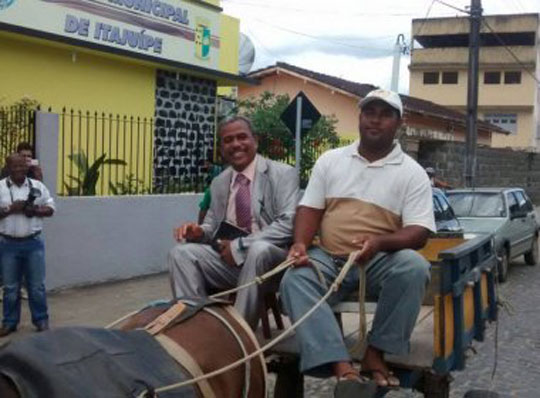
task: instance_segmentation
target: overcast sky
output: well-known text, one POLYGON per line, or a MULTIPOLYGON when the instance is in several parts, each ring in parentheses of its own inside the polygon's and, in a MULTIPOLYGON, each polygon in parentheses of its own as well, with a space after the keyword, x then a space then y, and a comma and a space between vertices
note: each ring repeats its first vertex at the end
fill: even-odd
MULTIPOLYGON (((241 29, 252 41, 256 50, 256 58, 252 70, 275 64, 278 60, 319 72, 362 83, 369 83, 389 88, 392 68, 394 45, 399 34, 404 34, 406 43, 410 44, 411 21, 415 18, 466 15, 436 0, 251 0, 221 0, 225 13, 240 19, 241 29)), ((482 0, 484 14, 505 14, 531 12, 540 13, 540 0, 482 0)), ((399 92, 408 93, 408 56, 401 57, 399 92)), ((443 0, 447 4, 463 9, 470 4, 470 0, 443 0)))

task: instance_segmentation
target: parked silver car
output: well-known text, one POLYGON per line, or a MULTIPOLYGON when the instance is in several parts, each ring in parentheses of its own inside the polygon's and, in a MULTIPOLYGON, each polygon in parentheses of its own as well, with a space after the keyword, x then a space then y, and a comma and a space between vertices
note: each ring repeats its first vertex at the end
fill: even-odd
POLYGON ((477 188, 475 189, 458 189, 446 192, 448 199, 466 235, 493 234, 495 247, 499 259, 498 272, 499 281, 504 282, 507 278, 508 266, 511 259, 524 254, 525 262, 530 265, 536 265, 539 259, 538 236, 539 227, 537 222, 533 204, 523 189, 519 188, 477 188))
POLYGON ((432 188, 433 196, 434 215, 436 224, 437 232, 446 232, 455 233, 464 232, 450 205, 448 199, 443 191, 438 188, 432 188))

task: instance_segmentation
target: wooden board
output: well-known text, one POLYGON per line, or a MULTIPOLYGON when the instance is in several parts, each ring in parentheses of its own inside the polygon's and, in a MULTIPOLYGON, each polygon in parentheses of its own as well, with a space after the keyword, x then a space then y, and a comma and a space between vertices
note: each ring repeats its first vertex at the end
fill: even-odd
POLYGON ((466 240, 462 238, 430 238, 424 247, 418 251, 425 259, 432 263, 435 263, 439 261, 439 253, 442 251, 453 248, 463 243, 466 240))
MULTIPOLYGON (((411 351, 409 355, 401 356, 387 355, 386 358, 389 363, 402 367, 413 368, 422 368, 427 369, 432 367, 434 356, 434 352, 433 307, 429 306, 423 306, 418 317, 411 340, 411 351)), ((355 343, 358 329, 358 315, 354 313, 342 314, 343 318, 344 333, 346 344, 350 346, 355 343)), ((294 335, 277 344, 266 354, 291 355, 298 355, 298 347, 294 335)), ((259 329, 256 334, 261 346, 266 344, 271 340, 266 340, 262 335, 262 331, 259 329)), ((277 330, 275 324, 271 324, 272 335, 272 339, 279 335, 281 331, 277 330)), ((367 313, 368 329, 369 330, 373 320, 373 313, 367 313)), ((290 326, 290 321, 284 316, 285 329, 290 326)), ((354 358, 358 360, 361 358, 354 358)))

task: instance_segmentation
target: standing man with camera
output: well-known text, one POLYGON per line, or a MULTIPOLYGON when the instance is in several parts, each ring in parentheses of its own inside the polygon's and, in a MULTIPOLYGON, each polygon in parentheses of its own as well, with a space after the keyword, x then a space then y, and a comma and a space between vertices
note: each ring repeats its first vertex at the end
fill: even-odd
POLYGON ((10 176, 0 181, 0 258, 2 265, 2 274, 4 283, 3 304, 3 318, 0 330, 0 337, 6 336, 15 331, 20 320, 21 304, 20 289, 23 277, 26 281, 29 298, 29 305, 32 317, 32 322, 38 331, 48 330, 48 315, 45 285, 45 262, 44 243, 40 236, 42 228, 42 218, 52 216, 54 211, 54 202, 48 190, 42 182, 27 177, 28 169, 28 164, 25 158, 18 154, 13 154, 6 160, 10 176))
MULTIPOLYGON (((28 166, 27 177, 36 180, 43 181, 43 172, 39 164, 38 160, 34 158, 34 154, 33 147, 27 142, 22 142, 17 145, 16 149, 16 153, 20 155, 25 159, 28 166)), ((9 176, 9 170, 6 163, 6 165, 0 172, 0 179, 3 179, 9 176)), ((0 264, 0 301, 3 294, 3 284, 1 268, 1 262, 0 264)), ((21 294, 23 299, 28 299, 27 293, 23 287, 21 294)))

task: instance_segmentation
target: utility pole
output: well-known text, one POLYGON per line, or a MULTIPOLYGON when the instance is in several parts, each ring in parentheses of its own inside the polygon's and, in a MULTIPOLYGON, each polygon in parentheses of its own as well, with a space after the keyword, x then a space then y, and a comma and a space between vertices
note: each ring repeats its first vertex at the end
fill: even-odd
POLYGON ((480 28, 482 13, 481 0, 471 0, 470 13, 469 53, 468 74, 467 108, 466 131, 466 145, 465 168, 464 177, 465 175, 465 185, 468 187, 474 187, 477 167, 476 162, 477 132, 477 117, 478 95, 479 59, 480 35, 480 28))
POLYGON ((405 39, 403 34, 398 34, 394 48, 394 53, 392 73, 391 82, 391 90, 398 93, 398 88, 400 68, 400 64, 401 54, 405 54, 407 51, 407 47, 405 43, 405 39))

